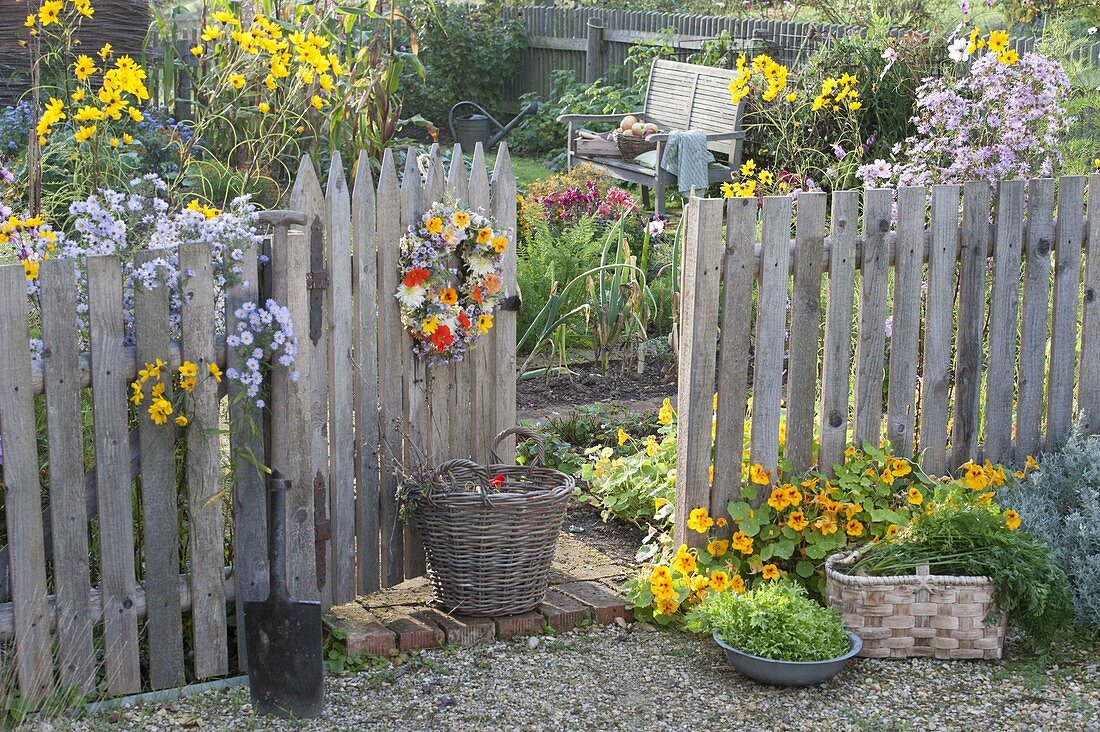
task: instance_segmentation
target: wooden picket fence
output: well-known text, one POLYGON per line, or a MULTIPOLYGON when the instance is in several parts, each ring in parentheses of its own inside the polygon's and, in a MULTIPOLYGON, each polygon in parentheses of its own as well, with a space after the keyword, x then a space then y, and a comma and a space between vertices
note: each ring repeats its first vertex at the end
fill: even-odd
POLYGON ((1090 210, 1085 218, 1085 176, 1000 182, 994 201, 987 183, 869 190, 861 193, 851 191, 826 193, 800 193, 792 241, 792 198, 738 199, 690 199, 685 240, 678 395, 679 427, 675 529, 677 541, 698 541, 700 535, 685 530, 689 510, 703 505, 720 516, 741 490, 745 428, 749 429, 749 461, 777 474, 781 415, 787 420, 783 456, 795 471, 840 464, 846 445, 889 441, 896 455, 918 456, 927 472, 940 475, 972 458, 1012 464, 1057 447, 1079 417, 1095 432, 1100 424, 1100 173, 1088 179, 1090 210))
MULTIPOLYGON (((479 146, 469 175, 457 146, 447 173, 438 150, 420 159, 410 150, 402 181, 388 150, 376 186, 366 154, 359 155, 350 189, 338 154, 333 156, 324 193, 310 159, 302 159, 289 210, 264 213, 272 232, 263 252, 247 251, 241 281, 227 293, 225 323, 232 330, 239 305, 271 296, 290 309, 300 346, 297 382, 285 371, 273 372, 267 419, 236 397, 239 384, 203 379, 192 394, 184 464, 177 469, 177 428, 129 418, 127 396, 140 364, 162 357, 174 369, 184 360, 240 368, 239 357, 216 329, 211 251, 206 245, 183 246, 179 266, 195 273, 186 283, 179 342, 169 340, 167 290, 135 292, 135 347, 124 346, 122 268, 114 255, 88 260, 90 352, 83 352, 75 320, 74 261, 44 261, 40 271, 42 363, 32 363, 28 348, 28 305, 22 265, 0 265, 0 430, 11 600, 0 604, 0 641, 14 641, 13 666, 0 669, 30 701, 43 699, 61 685, 92 693, 101 682, 112 696, 228 674, 232 651, 245 669, 243 632, 231 650, 226 604, 236 602, 236 628, 243 628, 243 603, 268 595, 265 481, 246 453, 290 477, 287 574, 294 597, 340 603, 423 572, 423 551, 398 516, 397 489, 401 463, 466 456, 484 459, 493 434, 515 422, 515 311, 502 311, 468 363, 429 370, 411 355, 411 339, 401 328, 396 298, 398 243, 408 223, 435 200, 456 200, 491 212, 501 225, 515 231, 516 187, 507 148, 501 146, 491 180, 479 146), (95 467, 84 468, 83 402, 90 391, 95 467), (35 400, 45 402, 46 455, 38 454, 35 400), (264 434, 238 427, 250 421, 267 426, 264 434), (225 404, 235 427, 223 438, 225 404), (229 476, 221 468, 230 456, 235 463, 229 476)), ((515 293, 515 247, 506 254, 505 289, 515 293)))

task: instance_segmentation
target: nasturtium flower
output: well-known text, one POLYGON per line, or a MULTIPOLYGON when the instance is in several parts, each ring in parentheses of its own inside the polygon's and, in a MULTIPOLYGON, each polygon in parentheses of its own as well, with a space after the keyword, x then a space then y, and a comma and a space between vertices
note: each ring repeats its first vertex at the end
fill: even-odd
POLYGON ((847 521, 845 527, 846 532, 849 536, 856 537, 862 536, 864 532, 864 526, 860 521, 854 518, 852 518, 847 521))
POLYGON ((508 246, 508 238, 502 235, 496 235, 491 240, 491 245, 494 251, 498 254, 504 253, 508 246))
POLYGON ((648 435, 645 440, 645 451, 647 455, 651 457, 655 456, 659 449, 659 443, 654 435, 648 435))
POLYGON ((1008 529, 1015 530, 1019 528, 1022 522, 1019 513, 1013 509, 1008 509, 1005 513, 1005 524, 1008 529))
POLYGON ((671 424, 673 420, 674 414, 670 399, 666 397, 663 402, 658 414, 658 422, 662 425, 666 426, 671 424))
POLYGON ((617 442, 619 446, 623 446, 628 442, 630 438, 629 434, 620 427, 617 432, 617 442))
POLYGON ((449 287, 443 289, 440 293, 440 301, 444 304, 450 306, 455 305, 458 299, 457 292, 454 288, 449 287))
POLYGON ((914 486, 911 486, 908 491, 907 502, 912 505, 920 505, 923 503, 924 499, 923 495, 919 489, 914 486))
POLYGON ((836 533, 838 529, 838 524, 835 515, 829 513, 825 513, 814 522, 814 527, 824 535, 827 536, 836 533))
POLYGON ((686 544, 682 544, 678 550, 672 562, 672 568, 684 575, 688 575, 694 572, 696 568, 696 560, 695 556, 688 548, 686 544))
POLYGON ((761 573, 764 580, 774 580, 779 578, 780 574, 776 565, 769 563, 762 567, 761 573))
POLYGON ((757 463, 752 465, 750 468, 750 479, 752 483, 760 485, 767 485, 771 483, 768 471, 765 470, 761 464, 757 463))
POLYGON ((722 557, 727 553, 729 546, 729 541, 722 539, 713 539, 708 542, 706 548, 709 555, 716 557, 722 557))
POLYGON ((735 574, 730 577, 728 587, 738 594, 743 594, 746 588, 744 581, 740 574, 735 574))
POLYGON ((793 511, 788 517, 787 525, 792 529, 796 531, 801 531, 805 529, 808 524, 808 522, 803 511, 793 511))
POLYGON ((736 531, 732 538, 732 547, 744 555, 749 555, 753 553, 754 547, 753 548, 754 541, 753 537, 748 536, 741 531, 736 531))
POLYGON ((470 213, 463 211, 455 211, 452 217, 452 222, 454 226, 464 229, 469 226, 470 220, 470 213))
POLYGON ((717 592, 723 592, 729 585, 729 575, 725 571, 717 570, 710 575, 709 580, 709 585, 711 589, 717 592))
POLYGON ((887 529, 885 535, 888 538, 892 537, 897 534, 900 529, 899 525, 895 524, 890 524, 887 529))
POLYGON ((689 518, 686 524, 688 528, 699 533, 706 533, 714 524, 714 520, 709 515, 708 509, 704 507, 700 507, 690 511, 689 518))
POLYGON ((990 480, 982 466, 969 462, 963 465, 964 470, 963 481, 967 488, 975 491, 985 489, 989 484, 990 480))
POLYGON ((789 504, 787 492, 781 488, 774 488, 771 492, 767 501, 767 504, 777 511, 781 511, 786 508, 789 504))

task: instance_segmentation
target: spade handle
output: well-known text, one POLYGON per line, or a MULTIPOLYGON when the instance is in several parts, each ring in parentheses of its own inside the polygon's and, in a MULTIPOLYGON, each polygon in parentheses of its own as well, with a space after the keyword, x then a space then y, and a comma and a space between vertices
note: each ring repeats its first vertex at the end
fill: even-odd
POLYGON ((269 510, 268 515, 270 578, 270 597, 286 598, 288 594, 286 579, 286 498, 291 486, 291 481, 287 479, 277 470, 273 470, 268 481, 268 498, 269 510))

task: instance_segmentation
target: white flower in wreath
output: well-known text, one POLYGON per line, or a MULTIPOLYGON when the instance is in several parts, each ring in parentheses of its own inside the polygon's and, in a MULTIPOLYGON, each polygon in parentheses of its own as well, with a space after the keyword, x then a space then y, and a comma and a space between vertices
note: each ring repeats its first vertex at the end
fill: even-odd
POLYGON ((424 287, 418 285, 412 286, 408 286, 403 284, 398 288, 397 297, 403 306, 410 310, 420 307, 424 302, 426 297, 427 291, 424 287))
POLYGON ((446 226, 441 235, 448 248, 453 248, 464 239, 464 231, 454 226, 446 226))
POLYGON ((493 260, 485 257, 471 257, 467 264, 471 275, 479 278, 496 272, 497 267, 493 260))

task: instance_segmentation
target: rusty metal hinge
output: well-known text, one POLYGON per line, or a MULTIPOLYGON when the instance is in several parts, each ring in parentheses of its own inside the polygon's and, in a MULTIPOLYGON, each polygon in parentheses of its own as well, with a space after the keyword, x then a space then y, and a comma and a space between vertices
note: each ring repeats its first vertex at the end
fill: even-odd
POLYGON ((306 276, 306 287, 308 292, 309 306, 309 337, 315 347, 321 338, 323 328, 325 293, 329 286, 329 273, 325 265, 324 238, 324 232, 321 220, 318 216, 313 222, 310 229, 310 247, 309 251, 310 269, 306 276))
POLYGON ((315 547, 315 561, 318 591, 322 589, 326 583, 327 573, 327 556, 326 547, 331 537, 331 524, 327 509, 327 500, 326 479, 322 472, 318 470, 314 482, 314 515, 315 547))

